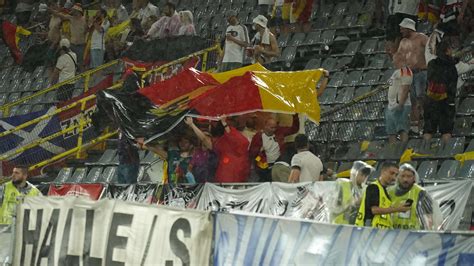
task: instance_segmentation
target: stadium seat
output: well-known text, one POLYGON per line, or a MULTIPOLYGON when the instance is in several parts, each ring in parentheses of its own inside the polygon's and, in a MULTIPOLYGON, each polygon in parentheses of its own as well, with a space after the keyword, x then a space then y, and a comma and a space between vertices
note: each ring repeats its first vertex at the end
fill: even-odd
POLYGON ((370 70, 366 72, 365 72, 362 79, 361 84, 364 85, 374 85, 379 83, 380 75, 381 74, 380 70, 370 70))
POLYGON ((354 98, 356 98, 360 97, 364 95, 372 90, 372 87, 370 86, 365 86, 363 87, 358 87, 355 89, 355 93, 354 98))
POLYGON ((355 70, 357 71, 352 71, 350 72, 346 75, 342 84, 346 86, 355 86, 359 84, 361 80, 363 71, 355 70))
MULTIPOLYGON (((336 16, 343 16, 346 12, 347 9, 350 9, 350 5, 348 8, 348 2, 339 2, 335 7, 331 15, 336 16)), ((351 4, 352 6, 352 1, 351 4)))
POLYGON ((109 166, 105 168, 98 181, 98 182, 103 183, 118 183, 116 182, 117 178, 117 167, 115 166, 109 166))
MULTIPOLYGON (((337 63, 337 59, 333 57, 327 57, 323 62, 321 66, 322 68, 327 70, 330 71, 335 70, 336 68, 337 63)), ((334 76, 332 73, 330 78, 333 79, 334 77, 334 76)))
POLYGON ((406 145, 406 143, 403 143, 398 141, 396 144, 392 144, 386 143, 385 144, 383 148, 382 155, 381 157, 386 160, 399 160, 405 149, 406 145))
POLYGON ((364 160, 365 159, 382 159, 382 153, 385 141, 383 140, 376 140, 374 141, 370 141, 370 142, 366 150, 362 152, 364 160))
POLYGON ((335 69, 340 70, 344 69, 351 63, 352 59, 352 57, 342 57, 337 60, 337 64, 335 65, 335 69))
POLYGON ((337 90, 337 96, 334 101, 336 103, 344 103, 348 102, 353 98, 354 92, 354 87, 345 87, 347 88, 342 88, 337 90))
POLYGON ((375 125, 372 121, 362 121, 358 123, 357 122, 354 137, 356 139, 364 140, 367 139, 371 139, 373 138, 375 125))
POLYGON ((394 72, 394 70, 392 69, 388 69, 386 70, 385 70, 383 75, 381 79, 380 78, 380 82, 385 84, 390 79, 394 72))
POLYGON ((140 164, 145 165, 149 165, 153 164, 153 163, 161 160, 161 159, 158 155, 153 152, 148 152, 143 158, 142 160, 141 158, 140 164))
POLYGON ((436 178, 438 161, 436 160, 431 160, 429 161, 422 161, 417 171, 421 180, 430 179, 436 178))
POLYGON ((306 34, 304 33, 295 33, 292 38, 290 42, 289 41, 288 46, 300 46, 304 41, 306 37, 306 34))
POLYGON ((322 42, 327 45, 329 45, 333 43, 335 37, 336 31, 334 30, 325 30, 321 35, 321 42, 322 42))
POLYGON ((460 165, 459 161, 453 160, 446 160, 442 162, 439 171, 438 169, 437 178, 440 179, 450 179, 455 177, 460 165))
POLYGON ((375 68, 379 69, 384 68, 386 63, 387 57, 383 54, 374 54, 376 55, 371 55, 368 60, 368 67, 371 68, 375 68))
POLYGON ((107 149, 103 154, 100 159, 96 162, 88 163, 85 164, 88 165, 92 165, 92 166, 96 165, 101 166, 105 166, 113 164, 113 160, 117 157, 117 150, 113 149, 107 149))
POLYGON ((86 176, 87 172, 87 168, 76 168, 74 172, 65 182, 66 183, 73 183, 77 184, 78 183, 82 183, 82 181, 86 176))
POLYGON ((321 31, 313 31, 307 34, 305 39, 303 42, 304 45, 313 45, 320 44, 321 42, 321 31))
MULTIPOLYGON (((350 143, 348 148, 349 148, 348 150, 342 157, 343 160, 356 160, 360 158, 361 156, 361 148, 360 150, 361 144, 358 142, 353 142, 355 143, 350 143)), ((352 166, 352 162, 351 165, 349 168, 352 166)), ((337 168, 340 169, 341 169, 341 167, 337 168)))
POLYGON ((357 52, 358 52, 361 45, 361 41, 353 41, 348 44, 343 53, 345 55, 353 55, 357 52))
POLYGON ((346 141, 355 140, 354 135, 356 127, 356 123, 354 122, 341 122, 343 123, 339 123, 337 127, 337 134, 333 137, 337 140, 342 141, 346 141))
POLYGON ((446 144, 442 144, 437 151, 435 155, 435 157, 441 158, 445 158, 452 157, 455 155, 463 152, 465 144, 465 138, 463 137, 457 137, 455 138, 451 138, 446 144))
POLYGON ((441 140, 438 138, 434 138, 429 141, 422 140, 420 143, 420 145, 417 150, 414 151, 417 152, 421 154, 425 154, 429 156, 427 157, 432 157, 435 155, 439 148, 441 144, 441 140))
POLYGON ((31 110, 31 112, 37 112, 45 109, 45 106, 42 104, 37 104, 33 105, 33 106, 31 110))
POLYGON ((332 15, 332 13, 334 6, 332 3, 325 3, 321 8, 318 13, 317 17, 328 17, 332 15))
POLYGON ((317 18, 313 24, 313 27, 316 29, 324 29, 328 28, 329 22, 329 21, 328 17, 327 17, 319 16, 321 17, 317 17, 317 18))
POLYGON ((321 58, 314 58, 310 60, 306 63, 305 70, 316 69, 320 68, 322 63, 322 62, 321 58))
MULTIPOLYGON (((329 87, 340 87, 343 83, 345 77, 345 73, 343 72, 337 72, 333 74, 332 74, 331 78, 328 84, 329 87)), ((327 61, 326 59, 325 63, 327 61)), ((327 69, 326 67, 325 69, 327 69)), ((324 69, 324 66, 323 67, 324 69)))
POLYGON ((343 17, 341 16, 331 16, 329 19, 328 24, 328 28, 332 29, 336 29, 339 28, 343 21, 343 17))
POLYGON ((278 38, 277 43, 278 41, 278 45, 280 48, 281 49, 285 48, 288 44, 291 38, 291 33, 286 33, 288 34, 281 34, 278 38))
POLYGON ((98 179, 99 180, 102 173, 103 168, 101 167, 94 167, 90 169, 87 175, 82 181, 84 183, 98 183, 98 179))
POLYGON ((460 167, 456 176, 460 178, 474 178, 474 160, 468 160, 470 161, 465 161, 463 165, 460 167))
POLYGON ((471 139, 471 140, 467 148, 466 148, 464 152, 470 152, 474 151, 474 139, 471 139))
POLYGON ((54 181, 52 182, 55 184, 62 184, 66 182, 66 180, 70 180, 68 179, 72 176, 73 170, 73 168, 69 167, 64 167, 66 168, 62 168, 58 174, 58 175, 54 181))
POLYGON ((276 62, 283 62, 283 63, 286 68, 290 68, 292 63, 295 59, 297 51, 297 48, 295 47, 290 46, 285 48, 284 49, 280 57, 276 59, 276 62))
POLYGON ((18 110, 14 115, 25 115, 30 113, 31 111, 32 106, 30 105, 21 105, 21 106, 18 110))
POLYGON ((335 88, 327 88, 319 98, 320 99, 318 99, 321 104, 333 104, 335 101, 337 93, 337 89, 335 88))
POLYGON ((462 101, 457 111, 458 114, 465 115, 474 115, 474 98, 468 97, 462 101))
POLYGON ((356 26, 357 26, 358 20, 358 14, 347 14, 349 15, 345 16, 340 25, 343 28, 350 28, 356 26))
POLYGON ((366 54, 371 54, 375 52, 377 48, 377 39, 370 39, 365 41, 360 50, 361 53, 366 54))

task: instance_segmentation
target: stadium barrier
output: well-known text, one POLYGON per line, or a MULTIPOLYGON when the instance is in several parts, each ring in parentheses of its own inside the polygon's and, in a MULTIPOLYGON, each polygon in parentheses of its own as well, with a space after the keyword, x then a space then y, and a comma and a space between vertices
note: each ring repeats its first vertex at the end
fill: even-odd
MULTIPOLYGON (((95 109, 95 92, 101 89, 121 89, 121 81, 112 85, 112 76, 109 75, 93 87, 84 86, 85 93, 73 99, 69 102, 61 103, 46 110, 21 116, 17 116, 1 119, 0 123, 4 130, 0 135, 0 160, 6 162, 26 164, 30 165, 30 171, 73 155, 77 158, 83 158, 85 150, 98 144, 117 134, 116 130, 109 130, 97 136, 91 123, 90 117, 95 109)), ((172 76, 177 73, 184 67, 194 67, 203 71, 215 71, 217 58, 221 48, 217 45, 208 48, 154 68, 145 73, 145 77, 154 83, 172 76)), ((51 87, 21 100, 0 107, 8 111, 11 107, 48 92, 56 90, 62 85, 72 81, 70 80, 51 87)), ((99 71, 118 64, 118 61, 114 61, 75 77, 74 81, 84 78, 89 81, 91 75, 99 71)))
POLYGON ((13 265, 30 265, 42 263, 55 264, 101 264, 142 265, 155 264, 172 265, 176 263, 186 265, 254 265, 297 265, 301 264, 322 265, 382 264, 411 265, 425 264, 448 265, 470 265, 474 256, 474 235, 469 232, 438 232, 378 229, 320 223, 307 220, 272 217, 260 214, 199 211, 178 209, 162 206, 141 205, 117 200, 92 201, 78 197, 55 198, 26 198, 17 211, 17 230, 15 234, 13 265))

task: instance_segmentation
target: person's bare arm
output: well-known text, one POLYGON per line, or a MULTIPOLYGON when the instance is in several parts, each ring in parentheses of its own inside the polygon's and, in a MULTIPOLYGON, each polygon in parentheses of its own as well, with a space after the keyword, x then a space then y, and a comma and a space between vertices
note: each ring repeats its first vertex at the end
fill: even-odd
POLYGON ((319 98, 324 92, 327 86, 328 82, 329 72, 326 70, 324 70, 323 73, 323 78, 321 82, 320 86, 317 92, 317 97, 319 98))
POLYGON ((143 144, 142 147, 144 149, 146 149, 158 155, 162 160, 166 160, 167 158, 167 152, 162 148, 164 147, 159 146, 155 146, 147 145, 143 144))
POLYGON ((400 205, 399 206, 384 208, 382 208, 377 206, 373 206, 372 205, 371 210, 374 215, 388 214, 400 212, 405 212, 411 209, 411 207, 410 206, 400 205))
POLYGON ((58 68, 54 68, 52 75, 51 74, 50 84, 53 85, 57 83, 59 78, 59 74, 60 70, 58 68))
POLYGON ((300 175, 301 173, 300 169, 296 168, 292 168, 288 181, 290 183, 295 183, 299 182, 300 175))
POLYGON ((429 39, 430 38, 426 35, 422 33, 418 33, 420 34, 418 35, 420 40, 421 46, 425 47, 429 39))
POLYGON ((212 143, 211 139, 207 136, 193 123, 193 119, 190 117, 186 117, 184 121, 187 125, 191 128, 198 138, 203 144, 207 149, 212 149, 213 146, 212 143))
POLYGON ((229 34, 227 34, 226 37, 226 39, 235 43, 242 47, 246 47, 250 44, 246 43, 248 42, 242 41, 234 37, 229 34))
POLYGON ((406 61, 407 54, 411 54, 411 50, 410 52, 411 46, 410 41, 406 39, 402 39, 400 42, 397 52, 393 55, 393 58, 398 58, 403 61, 402 64, 402 65, 406 65, 407 62, 406 61))

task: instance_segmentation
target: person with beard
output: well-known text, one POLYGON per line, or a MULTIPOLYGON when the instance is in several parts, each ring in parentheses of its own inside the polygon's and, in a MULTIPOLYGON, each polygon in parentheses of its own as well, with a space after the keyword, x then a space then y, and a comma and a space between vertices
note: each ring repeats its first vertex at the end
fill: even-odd
POLYGON ((219 122, 214 125, 212 125, 211 132, 212 137, 207 136, 204 132, 195 125, 191 117, 186 117, 185 122, 194 132, 199 139, 207 149, 212 150, 216 153, 219 159, 217 169, 215 175, 214 182, 220 183, 231 182, 246 182, 249 175, 250 166, 248 156, 248 150, 249 142, 246 137, 241 134, 237 129, 228 125, 225 117, 221 117, 219 122))
POLYGON ((357 214, 358 210, 359 210, 365 184, 369 176, 374 170, 374 168, 368 164, 362 161, 355 161, 350 171, 350 180, 342 178, 339 178, 337 182, 339 186, 339 194, 337 200, 336 206, 339 206, 335 210, 336 217, 334 219, 334 223, 339 224, 354 224, 357 214))
POLYGON ((393 224, 391 214, 401 212, 409 211, 412 208, 404 203, 397 205, 393 205, 386 188, 394 183, 398 172, 398 166, 392 162, 384 162, 382 166, 380 177, 376 181, 369 185, 363 195, 360 207, 356 219, 355 225, 360 226, 367 226, 384 229, 393 229, 393 224))
POLYGON ((0 225, 5 224, 11 224, 13 221, 12 217, 15 215, 16 209, 17 204, 21 203, 22 198, 36 196, 41 195, 41 192, 33 185, 27 181, 28 175, 28 167, 19 165, 13 168, 12 174, 11 181, 4 184, 0 185, 0 225))
POLYGON ((172 3, 169 2, 165 4, 164 11, 164 16, 159 19, 159 20, 152 24, 146 36, 144 37, 153 39, 157 38, 161 39, 173 36, 178 36, 181 25, 181 21, 180 16, 176 11, 176 6, 172 3))
POLYGON ((402 212, 398 213, 393 216, 393 227, 396 229, 433 230, 433 207, 435 203, 426 191, 422 187, 417 184, 419 181, 419 177, 415 169, 409 164, 404 164, 400 166, 396 185, 389 188, 388 192, 393 204, 404 204, 411 201, 410 210, 406 212, 402 212))

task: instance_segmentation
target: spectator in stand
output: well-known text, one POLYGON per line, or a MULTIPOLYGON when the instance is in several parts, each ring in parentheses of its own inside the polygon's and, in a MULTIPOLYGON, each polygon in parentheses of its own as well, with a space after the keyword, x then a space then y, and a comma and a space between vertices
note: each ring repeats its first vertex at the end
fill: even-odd
POLYGON ((445 144, 451 137, 454 126, 455 112, 455 104, 456 88, 458 80, 458 74, 455 61, 452 57, 452 53, 453 49, 451 43, 448 39, 445 39, 436 46, 436 58, 430 61, 428 65, 428 83, 427 98, 424 107, 424 139, 428 141, 431 140, 433 134, 439 130, 442 135, 442 140, 445 144))
POLYGON ((41 192, 33 185, 27 181, 28 177, 28 166, 19 166, 14 167, 12 173, 11 181, 5 183, 0 185, 0 225, 9 225, 13 223, 13 217, 15 216, 17 204, 21 203, 23 198, 37 196, 41 195, 41 192))
POLYGON ((257 62, 261 64, 271 63, 272 58, 280 56, 280 52, 277 41, 274 35, 270 31, 267 27, 267 23, 268 21, 266 17, 260 15, 253 19, 253 24, 257 32, 252 40, 253 47, 247 49, 249 56, 253 57, 253 62, 257 62))
POLYGON ((35 2, 34 0, 18 0, 17 3, 15 10, 15 14, 17 19, 17 24, 20 26, 25 26, 29 24, 33 8, 33 6, 35 2))
POLYGON ((398 44, 402 37, 399 24, 406 18, 408 18, 413 21, 417 21, 417 17, 419 0, 410 0, 406 1, 394 0, 389 0, 388 7, 388 15, 386 27, 386 40, 395 44, 395 47, 398 47, 398 44))
POLYGON ((215 152, 219 159, 214 181, 219 183, 230 182, 247 182, 250 167, 248 157, 248 140, 236 129, 228 125, 225 117, 222 117, 219 122, 212 126, 211 131, 212 138, 205 135, 193 122, 192 118, 189 117, 185 119, 185 123, 192 128, 194 132, 206 148, 215 152))
POLYGON ((309 151, 309 144, 307 136, 303 134, 300 134, 295 137, 295 149, 297 150, 297 154, 294 155, 291 160, 291 171, 288 180, 289 183, 291 183, 321 181, 323 180, 323 165, 320 159, 315 155, 309 151))
MULTIPOLYGON (((47 38, 49 45, 48 51, 45 52, 47 53, 46 60, 46 65, 49 77, 51 78, 58 56, 59 51, 58 50, 58 45, 61 38, 60 32, 61 28, 61 23, 62 21, 60 17, 52 13, 49 23, 48 29, 47 38)), ((50 0, 48 3, 48 10, 54 10, 58 11, 59 9, 56 1, 50 0)))
POLYGON ((284 152, 280 157, 274 164, 271 171, 272 181, 273 182, 282 182, 286 183, 288 182, 291 171, 291 161, 293 157, 297 152, 297 151, 294 146, 294 142, 292 143, 286 143, 285 151, 284 152))
POLYGON ((227 17, 229 25, 226 30, 225 42, 223 55, 222 62, 220 66, 220 72, 223 72, 238 68, 240 68, 243 64, 245 47, 249 46, 249 38, 248 31, 245 25, 240 24, 238 20, 236 11, 231 10, 227 13, 227 17))
POLYGON ((141 21, 136 18, 132 18, 130 21, 130 31, 127 36, 126 39, 126 41, 132 43, 138 39, 140 39, 145 36, 145 33, 140 23, 140 22, 141 21))
POLYGON ((274 3, 271 14, 271 17, 268 24, 270 30, 273 34, 277 35, 281 32, 287 32, 288 29, 282 27, 289 21, 284 21, 282 12, 284 0, 274 0, 274 3))
POLYGON ((251 116, 244 117, 245 119, 245 124, 243 130, 242 128, 242 133, 249 141, 250 144, 252 140, 252 139, 257 132, 256 128, 257 122, 257 114, 255 113, 251 114, 249 115, 251 116))
POLYGON ((110 19, 113 21, 113 25, 117 25, 127 20, 129 17, 128 13, 126 9, 123 5, 120 0, 110 0, 110 8, 114 9, 113 10, 112 18, 110 19))
POLYGON ((90 55, 90 68, 92 69, 98 67, 104 63, 105 49, 105 39, 106 33, 110 26, 110 24, 107 18, 107 13, 104 9, 100 9, 97 13, 93 20, 92 26, 89 28, 92 32, 91 40, 90 55))
POLYGON ((159 19, 159 20, 152 24, 146 36, 152 39, 158 38, 161 39, 173 36, 178 36, 179 30, 181 26, 181 22, 179 14, 176 12, 176 8, 174 4, 170 2, 166 2, 164 9, 164 16, 159 19))
POLYGON ((396 213, 409 211, 411 207, 406 205, 404 203, 393 206, 389 195, 386 188, 394 183, 398 173, 398 167, 395 163, 389 162, 385 162, 382 164, 381 175, 376 181, 369 185, 364 193, 356 220, 355 225, 360 226, 367 226, 384 229, 392 229, 393 227, 392 214, 396 213))
POLYGON ((260 15, 264 15, 262 16, 268 17, 270 13, 270 9, 273 5, 274 4, 274 0, 258 0, 259 12, 260 15))
POLYGON ((461 30, 462 36, 464 38, 468 35, 474 32, 474 1, 472 0, 464 0, 461 10, 457 19, 459 25, 461 30))
MULTIPOLYGON (((122 133, 120 133, 118 148, 119 164, 117 170, 117 177, 119 184, 132 184, 137 183, 137 179, 139 171, 140 162, 138 150, 137 145, 129 139, 122 133)), ((137 139, 137 141, 139 144, 143 143, 143 139, 141 138, 137 139)))
POLYGON ((411 69, 413 76, 412 88, 411 89, 410 94, 412 106, 412 120, 417 124, 419 132, 421 129, 421 123, 423 100, 425 98, 427 79, 427 67, 425 57, 425 49, 428 39, 426 35, 421 33, 417 33, 415 28, 416 24, 412 19, 406 18, 400 23, 400 31, 403 38, 400 42, 397 50, 398 56, 402 56, 403 62, 400 63, 411 69))
POLYGON ((180 11, 179 13, 181 24, 178 34, 180 36, 192 36, 196 35, 195 27, 193 23, 193 15, 191 11, 187 10, 183 11, 180 11))
POLYGON ((137 0, 137 6, 138 12, 137 17, 141 22, 142 27, 145 29, 148 28, 145 26, 149 23, 149 19, 152 17, 156 17, 157 19, 160 15, 160 13, 157 7, 151 3, 150 2, 149 0, 137 0))
MULTIPOLYGON (((195 148, 192 159, 189 164, 189 169, 194 176, 197 183, 213 182, 217 166, 217 157, 215 153, 211 150, 206 147, 202 141, 199 146, 195 148)), ((211 137, 208 132, 203 132, 207 137, 211 137)))
MULTIPOLYGON (((54 84, 62 82, 72 78, 76 75, 77 63, 77 55, 70 50, 70 43, 68 39, 62 39, 60 42, 60 55, 57 61, 55 69, 52 75, 52 78, 50 84, 54 84)), ((63 85, 58 89, 56 97, 57 101, 67 101, 72 97, 72 93, 74 89, 74 82, 72 83, 63 85)))
POLYGON ((389 136, 389 144, 395 144, 396 142, 397 135, 400 135, 400 139, 402 143, 406 143, 408 140, 408 135, 410 127, 410 119, 411 103, 409 95, 411 85, 413 81, 413 74, 409 67, 403 66, 404 59, 403 59, 401 54, 396 53, 393 58, 393 63, 396 69, 389 80, 388 101, 388 105, 385 111, 385 120, 386 132, 389 136))
POLYGON ((72 7, 70 15, 51 9, 51 13, 59 17, 63 20, 70 20, 71 35, 70 39, 71 45, 71 51, 77 55, 77 64, 81 73, 84 69, 83 62, 83 58, 85 46, 85 38, 87 27, 86 19, 85 19, 82 8, 80 4, 76 4, 72 7))
POLYGON ((252 139, 249 150, 250 159, 255 163, 255 168, 256 172, 259 177, 259 182, 267 182, 271 181, 271 170, 273 165, 285 151, 285 147, 284 140, 286 136, 292 135, 298 132, 300 124, 299 123, 299 118, 296 113, 293 117, 292 127, 284 127, 278 126, 276 121, 272 117, 266 120, 263 130, 256 133, 252 139))

